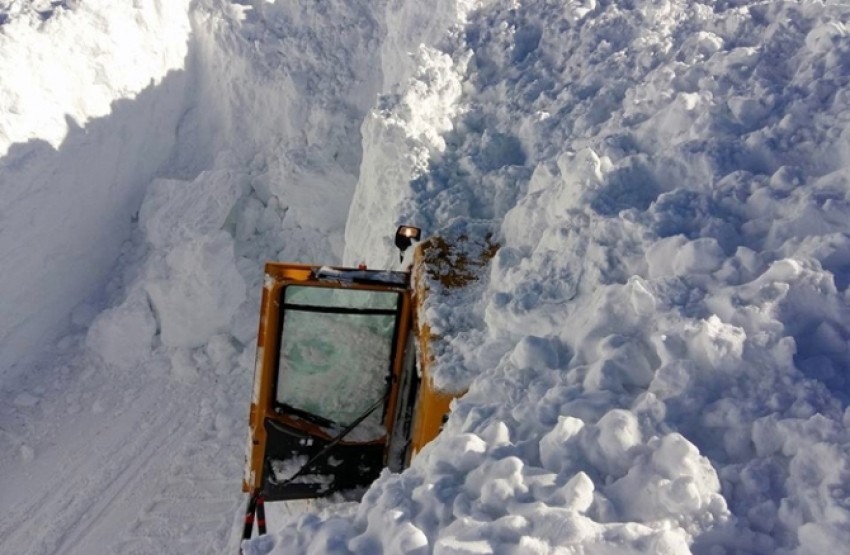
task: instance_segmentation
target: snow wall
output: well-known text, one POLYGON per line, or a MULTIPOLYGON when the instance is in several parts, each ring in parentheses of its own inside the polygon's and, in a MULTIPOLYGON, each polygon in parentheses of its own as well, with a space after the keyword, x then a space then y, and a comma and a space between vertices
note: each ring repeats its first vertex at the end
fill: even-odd
POLYGON ((349 2, 317 10, 287 2, 139 2, 123 7, 100 1, 77 3, 12 2, 0 6, 0 73, 0 201, 2 280, 0 287, 0 377, 12 375, 33 361, 46 360, 60 337, 60 348, 73 350, 98 313, 107 306, 84 339, 90 351, 123 368, 135 367, 156 349, 167 362, 174 349, 202 347, 210 337, 235 329, 236 338, 251 342, 256 330, 257 288, 265 259, 313 259, 335 261, 341 257, 343 228, 360 161, 359 127, 380 86, 381 71, 375 63, 381 30, 368 6, 349 2))
POLYGON ((0 258, 3 269, 0 287, 0 379, 19 362, 33 360, 62 334, 68 332, 71 309, 100 291, 124 241, 130 234, 133 216, 153 175, 171 157, 187 79, 184 68, 190 29, 186 2, 171 2, 161 10, 113 9, 110 18, 100 18, 104 2, 86 3, 74 14, 60 13, 36 26, 38 15, 28 11, 0 26, 0 164, 0 258))

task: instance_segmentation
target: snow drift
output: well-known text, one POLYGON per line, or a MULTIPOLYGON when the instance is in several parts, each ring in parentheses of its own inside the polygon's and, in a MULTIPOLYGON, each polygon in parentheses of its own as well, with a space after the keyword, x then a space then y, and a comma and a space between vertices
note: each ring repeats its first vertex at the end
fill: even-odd
MULTIPOLYGON (((137 211, 147 185, 173 151, 186 81, 184 67, 190 30, 186 2, 170 2, 158 10, 142 10, 130 7, 109 8, 109 2, 83 2, 75 11, 36 4, 28 6, 13 1, 10 8, 0 3, 5 22, 0 27, 0 204, 3 233, 0 242, 3 276, 0 288, 3 318, 0 322, 0 379, 20 362, 33 362, 38 352, 68 331, 70 311, 99 292, 131 229, 131 216, 137 211)), ((85 324, 87 311, 81 310, 76 318, 85 324)))

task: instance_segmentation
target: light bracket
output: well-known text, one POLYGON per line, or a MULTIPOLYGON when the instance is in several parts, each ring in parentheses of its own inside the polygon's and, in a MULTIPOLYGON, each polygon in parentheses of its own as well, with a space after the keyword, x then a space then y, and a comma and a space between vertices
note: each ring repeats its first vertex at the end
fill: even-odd
POLYGON ((397 230, 395 236, 395 246, 399 249, 400 261, 403 261, 405 252, 414 242, 418 242, 421 237, 421 229, 416 227, 401 225, 397 230))

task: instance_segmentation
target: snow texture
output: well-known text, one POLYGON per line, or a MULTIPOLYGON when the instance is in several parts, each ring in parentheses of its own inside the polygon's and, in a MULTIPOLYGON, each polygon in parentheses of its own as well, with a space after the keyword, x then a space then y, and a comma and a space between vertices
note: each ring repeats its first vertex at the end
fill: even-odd
POLYGON ((0 342, 0 551, 8 553, 170 553, 235 551, 238 542, 239 476, 264 259, 392 267, 397 261, 390 236, 398 223, 494 241, 500 247, 473 287, 428 306, 428 320, 453 331, 434 371, 445 388, 467 388, 439 437, 401 474, 384 473, 357 504, 341 503, 272 521, 273 534, 244 544, 248 555, 317 554, 842 554, 850 543, 850 292, 850 9, 844 1, 526 0, 288 2, 281 0, 162 2, 0 0, 0 259, 2 263, 0 342))
MULTIPOLYGON (((850 9, 840 3, 492 2, 470 6, 435 40, 417 48, 407 82, 387 91, 364 124, 364 160, 347 227, 346 260, 381 265, 390 261, 373 243, 380 229, 407 222, 434 230, 473 226, 481 238, 489 229, 501 246, 478 292, 430 307, 429 319, 447 323, 482 314, 477 333, 466 329, 436 369, 436 380, 449 390, 472 385, 455 407, 445 431, 402 476, 383 475, 352 514, 301 517, 271 542, 250 544, 255 553, 314 552, 473 553, 816 553, 847 548, 849 515, 845 482, 850 461, 846 376, 850 321, 848 306, 848 65, 850 9)), ((416 16, 397 25, 426 29, 416 16)))

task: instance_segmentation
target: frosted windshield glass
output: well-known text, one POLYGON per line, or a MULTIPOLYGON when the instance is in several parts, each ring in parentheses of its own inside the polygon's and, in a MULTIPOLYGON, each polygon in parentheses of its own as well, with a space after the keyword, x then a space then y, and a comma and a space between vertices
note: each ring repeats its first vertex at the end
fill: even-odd
MULTIPOLYGON (((390 364, 398 298, 397 293, 311 287, 289 286, 284 293, 283 325, 280 349, 280 362, 276 396, 278 402, 343 425, 351 423, 384 395, 390 364), (333 312, 335 308, 344 312, 333 312)), ((373 424, 381 422, 381 410, 376 410, 366 422, 373 424)))
POLYGON ((289 286, 284 291, 284 303, 289 304, 307 305, 319 307, 329 307, 388 310, 395 311, 398 299, 398 294, 393 292, 315 287, 289 286))

